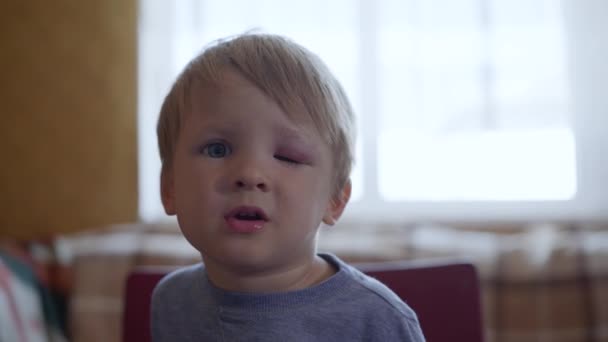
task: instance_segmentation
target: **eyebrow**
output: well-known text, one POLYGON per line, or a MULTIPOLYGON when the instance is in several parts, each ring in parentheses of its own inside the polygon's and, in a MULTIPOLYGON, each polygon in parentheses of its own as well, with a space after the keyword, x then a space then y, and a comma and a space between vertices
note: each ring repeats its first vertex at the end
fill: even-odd
POLYGON ((211 125, 205 125, 204 128, 205 131, 210 131, 216 134, 223 136, 231 137, 237 135, 238 128, 237 128, 233 125, 213 124, 209 124, 211 125))
POLYGON ((293 140, 304 140, 302 136, 302 134, 298 133, 298 131, 284 126, 280 126, 276 128, 278 135, 282 138, 293 140))
POLYGON ((206 122, 200 127, 198 127, 197 131, 197 135, 201 135, 202 132, 208 132, 210 131, 216 134, 223 136, 231 137, 237 135, 239 129, 238 124, 236 125, 232 123, 227 123, 221 120, 211 120, 206 122))
POLYGON ((277 130, 277 135, 282 139, 286 140, 290 142, 294 142, 309 147, 313 147, 310 141, 313 138, 309 135, 300 133, 300 131, 287 127, 283 126, 279 126, 275 129, 277 130))

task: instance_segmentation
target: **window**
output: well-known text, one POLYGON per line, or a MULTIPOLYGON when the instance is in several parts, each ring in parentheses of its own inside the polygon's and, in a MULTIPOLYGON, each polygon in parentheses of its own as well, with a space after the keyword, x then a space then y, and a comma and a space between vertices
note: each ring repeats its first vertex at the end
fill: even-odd
MULTIPOLYGON (((595 112, 583 114, 573 104, 572 71, 580 67, 567 44, 569 36, 585 33, 576 21, 581 15, 566 16, 558 0, 391 0, 283 1, 279 0, 179 1, 142 0, 140 8, 140 209, 143 220, 154 220, 164 216, 158 194, 159 161, 156 147, 155 124, 161 102, 178 72, 206 44, 215 39, 255 29, 287 35, 316 53, 327 63, 346 89, 358 115, 359 136, 356 166, 353 173, 353 198, 344 219, 380 221, 436 219, 440 220, 561 219, 608 216, 608 195, 598 195, 588 177, 605 186, 606 158, 598 161, 587 147, 592 143, 606 144, 606 137, 598 142, 582 127, 598 118, 595 112)), ((579 79, 578 84, 586 84, 587 79, 579 79)))

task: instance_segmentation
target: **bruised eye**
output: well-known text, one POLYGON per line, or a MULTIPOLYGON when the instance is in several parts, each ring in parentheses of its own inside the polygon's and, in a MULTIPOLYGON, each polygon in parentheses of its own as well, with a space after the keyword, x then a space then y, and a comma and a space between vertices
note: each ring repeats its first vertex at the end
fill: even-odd
POLYGON ((299 161, 292 159, 291 158, 280 155, 274 155, 275 159, 285 162, 289 164, 297 165, 302 163, 299 162, 299 161))
POLYGON ((213 142, 215 143, 210 143, 204 146, 202 152, 206 155, 212 158, 221 158, 225 157, 231 153, 231 149, 230 148, 227 144, 220 142, 213 142))

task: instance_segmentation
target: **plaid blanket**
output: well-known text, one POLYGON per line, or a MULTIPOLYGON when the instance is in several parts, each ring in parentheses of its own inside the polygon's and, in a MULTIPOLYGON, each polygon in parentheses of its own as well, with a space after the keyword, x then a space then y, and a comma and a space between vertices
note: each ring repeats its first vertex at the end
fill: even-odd
MULTIPOLYGON (((441 258, 467 259, 474 263, 480 272, 487 341, 505 342, 526 341, 608 341, 608 227, 599 225, 536 225, 513 227, 452 227, 436 225, 380 226, 373 228, 344 224, 322 232, 320 239, 320 250, 333 252, 350 263, 363 262, 441 258)), ((136 265, 183 265, 199 262, 198 253, 185 241, 175 226, 145 225, 129 225, 112 227, 62 239, 59 247, 73 255, 74 286, 70 310, 70 328, 73 341, 120 341, 124 285, 127 274, 136 265)))

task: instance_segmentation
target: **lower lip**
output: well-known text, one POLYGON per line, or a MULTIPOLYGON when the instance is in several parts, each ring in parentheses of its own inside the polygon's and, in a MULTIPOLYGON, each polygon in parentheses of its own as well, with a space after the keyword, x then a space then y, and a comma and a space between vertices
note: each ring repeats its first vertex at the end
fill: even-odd
POLYGON ((240 220, 233 217, 228 217, 226 221, 230 230, 237 233, 252 233, 259 232, 263 228, 266 221, 262 220, 240 220))

